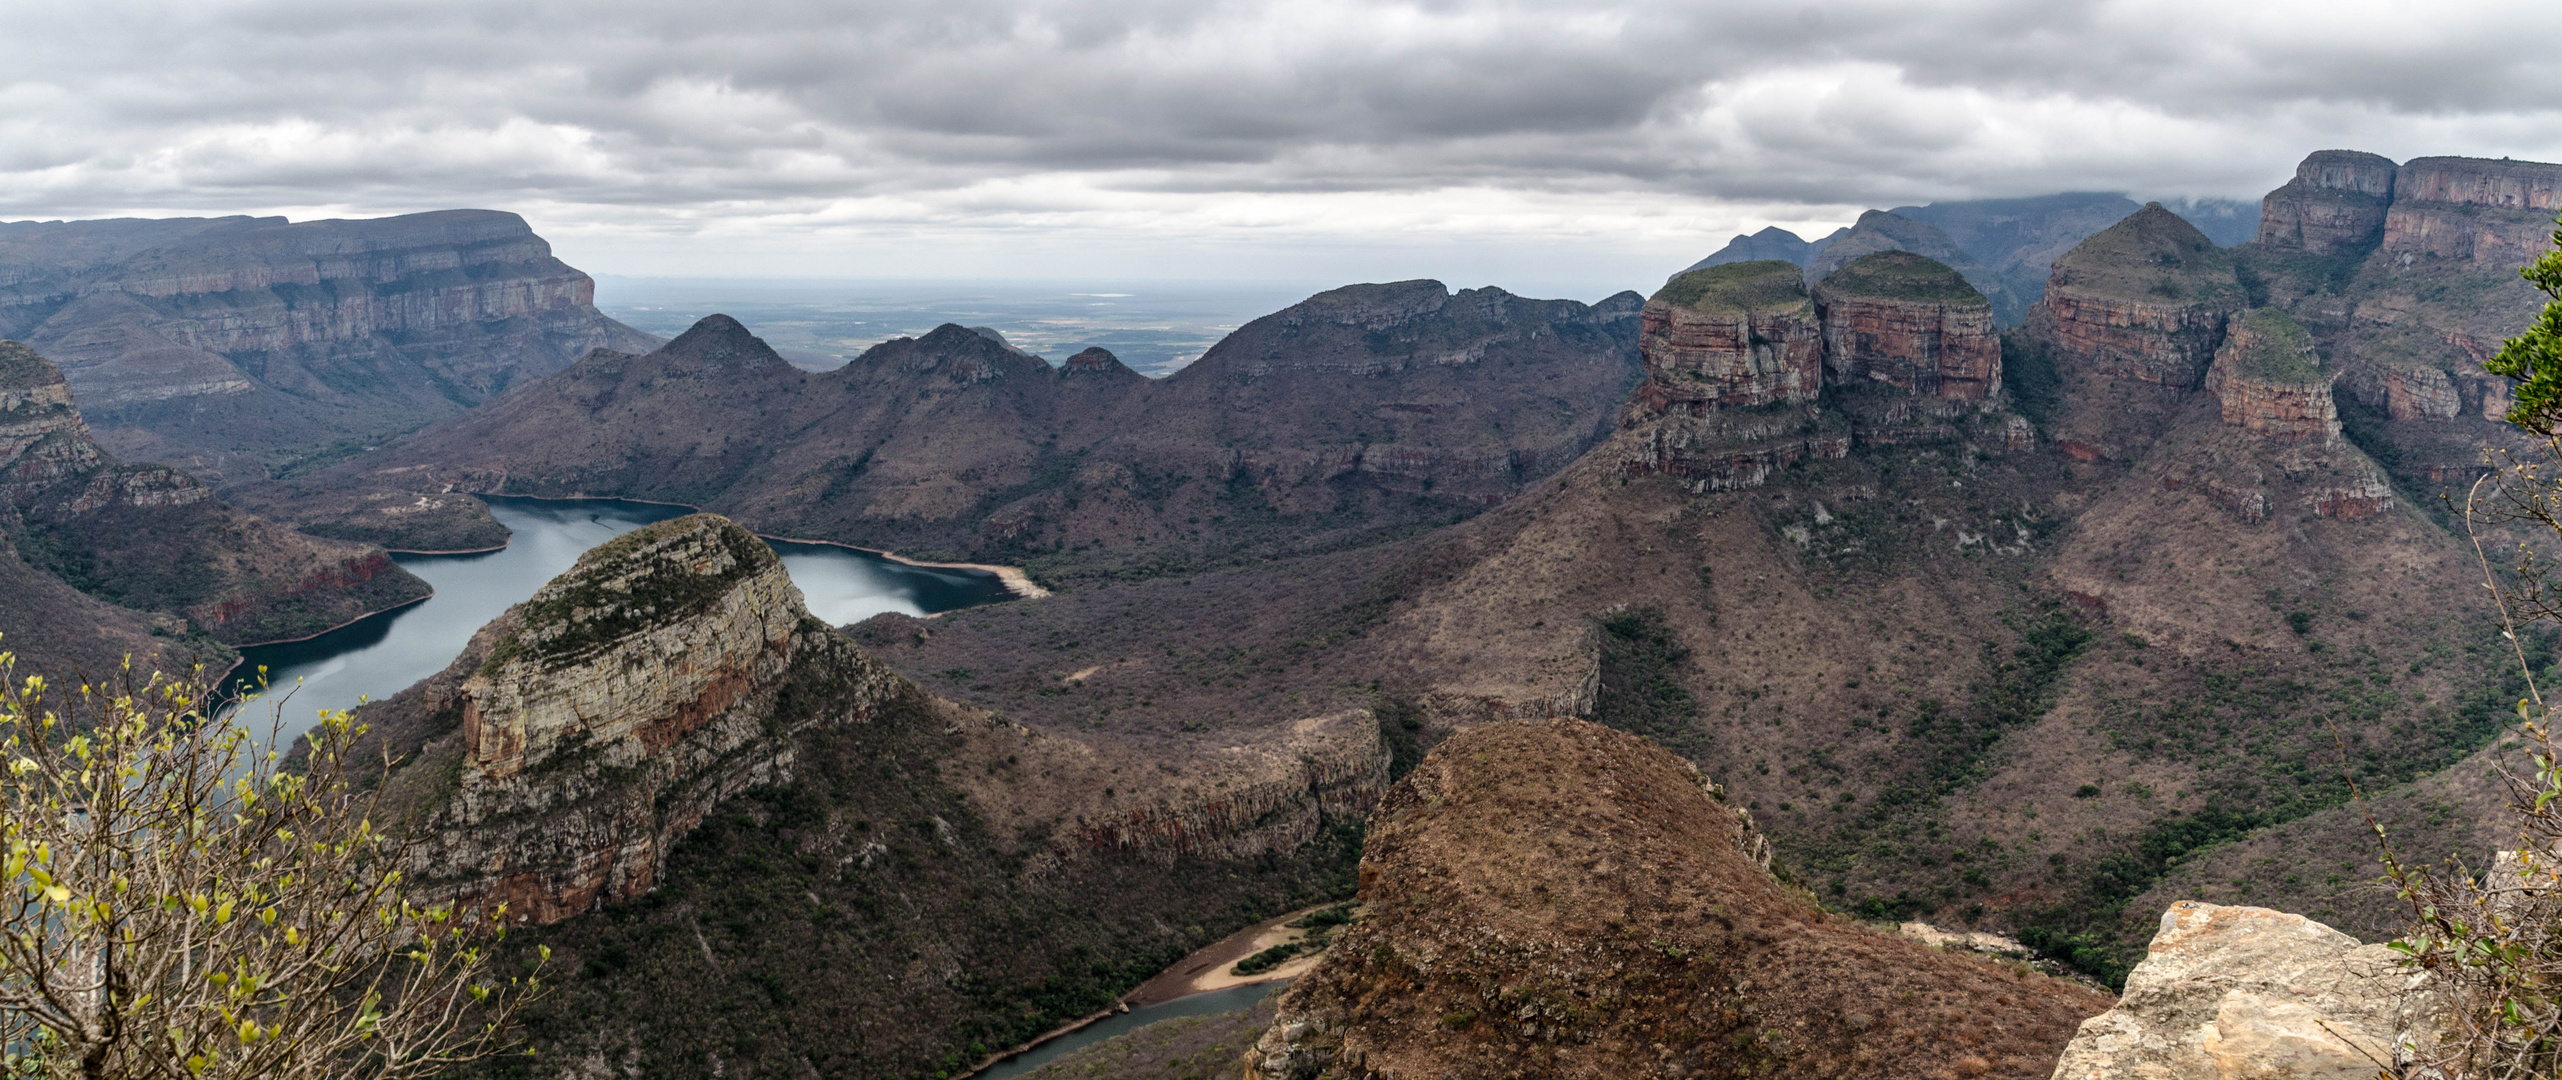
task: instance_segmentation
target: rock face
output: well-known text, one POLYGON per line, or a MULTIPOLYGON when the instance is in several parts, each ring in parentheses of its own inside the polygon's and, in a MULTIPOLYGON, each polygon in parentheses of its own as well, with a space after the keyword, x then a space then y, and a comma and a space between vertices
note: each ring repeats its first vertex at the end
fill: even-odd
POLYGON ((2334 443, 2342 431, 2331 391, 2331 379, 2322 369, 2310 335, 2295 319, 2276 309, 2253 309, 2233 318, 2209 374, 2208 385, 2218 395, 2224 421, 2280 443, 2334 443))
MULTIPOLYGON (((97 446, 64 376, 42 356, 18 342, 0 341, 0 523, 23 535, 34 566, 99 599, 173 618, 164 631, 196 626, 229 645, 311 635, 365 614, 421 598, 430 591, 424 582, 398 568, 378 549, 305 537, 228 508, 192 476, 171 468, 120 463, 97 446)), ((92 633, 90 624, 38 628, 37 635, 82 638, 92 633)))
POLYGON ((2105 995, 1989 961, 1958 956, 1859 928, 1790 894, 1764 870, 1768 852, 1745 818, 1689 765, 1635 737, 1580 720, 1488 724, 1453 736, 1394 788, 1373 814, 1360 871, 1366 914, 1282 1000, 1276 1021, 1247 1056, 1248 1075, 1273 1080, 1406 1077, 1915 1076, 1952 1064, 1962 1075, 2044 1077, 2074 1024, 2109 1004, 2105 995), (1899 1003, 1919 991, 1944 1008, 1914 1009, 1899 1003))
POLYGON ((1821 322, 1827 371, 1833 381, 1872 380, 1924 397, 1974 402, 1991 401, 2000 391, 2001 355, 1990 302, 1953 269, 1910 252, 1890 251, 1865 256, 1842 267, 1817 286, 1812 297, 1821 322))
POLYGON ((2383 225, 2381 252, 2390 258, 2405 254, 2471 263, 2482 268, 2505 270, 2530 262, 2550 247, 2556 212, 2562 210, 2562 165, 2451 157, 2418 158, 2402 165, 2396 176, 2392 204, 2383 225))
POLYGON ((1824 337, 1798 267, 1785 261, 1767 260, 1726 264, 1680 274, 1644 306, 1640 348, 1648 371, 1637 398, 1656 411, 1702 414, 1712 408, 1812 401, 1822 388, 1824 337))
POLYGON ((2366 1080, 2379 1074, 2378 1061, 2391 1061, 2396 1025, 2395 997, 2407 976, 2393 964, 2394 954, 2383 945, 2361 946, 2347 935, 2297 915, 2250 907, 2230 907, 2182 901, 2166 910, 2144 961, 2132 970, 2116 1007, 2083 1023, 2052 1073, 2054 1080, 2221 1080, 2246 1077, 2285 1080, 2366 1080))
POLYGON ((2044 299, 2028 319, 2032 328, 2050 336, 2066 354, 2102 373, 2178 389, 2197 388, 2222 341, 2225 319, 2244 306, 2244 295, 2230 258, 2195 228, 2155 203, 2088 239, 2055 262, 2044 299))
POLYGON ((2397 169, 2391 159, 2358 151, 2330 150, 2313 153, 2301 163, 2293 180, 2263 198, 2258 242, 2322 255, 2374 245, 2385 228, 2387 211, 2395 193, 2397 169))
POLYGON ((1276 738, 1252 747, 1230 747, 1204 781, 1182 784, 1143 804, 1087 818, 1075 832, 1084 852, 1139 853, 1169 860, 1179 857, 1236 858, 1295 850, 1315 839, 1326 821, 1364 818, 1388 787, 1391 752, 1381 739, 1378 718, 1366 709, 1294 721, 1276 738))
POLYGON ((794 722, 850 722, 891 692, 896 678, 873 664, 836 690, 851 696, 853 715, 777 717, 778 699, 799 651, 823 635, 771 548, 744 529, 714 515, 695 515, 646 527, 599 547, 488 629, 475 671, 460 684, 461 774, 451 800, 429 819, 434 841, 419 854, 419 868, 445 889, 486 902, 504 902, 524 920, 545 924, 652 888, 674 841, 691 831, 723 797, 787 777, 794 722))
POLYGON ((23 339, 55 358, 102 430, 127 451, 174 448, 211 452, 397 431, 460 410, 520 381, 554 372, 593 347, 634 348, 654 341, 596 312, 591 279, 553 257, 547 244, 513 213, 459 210, 374 220, 289 223, 279 217, 0 224, 0 335, 23 339), (210 397, 232 399, 213 411, 234 430, 227 432, 187 402, 210 397), (267 432, 244 416, 303 426, 267 432))

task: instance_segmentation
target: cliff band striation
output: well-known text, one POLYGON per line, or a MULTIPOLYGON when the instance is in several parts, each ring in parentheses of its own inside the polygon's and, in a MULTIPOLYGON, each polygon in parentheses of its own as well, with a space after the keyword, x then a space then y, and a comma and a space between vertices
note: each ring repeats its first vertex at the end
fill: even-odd
POLYGON ((1713 407, 1807 402, 1816 398, 1822 386, 1824 341, 1813 304, 1796 265, 1770 260, 1719 265, 1679 275, 1644 306, 1641 344, 1648 377, 1637 391, 1638 400, 1659 412, 1685 411, 1698 416, 1713 407))
POLYGON ((1825 363, 1834 381, 1868 379, 1923 397, 1987 403, 2000 392, 2001 354, 1990 302, 1952 268, 1903 250, 1867 255, 1841 267, 1817 286, 1812 297, 1823 328, 1825 363))
POLYGON ((2221 342, 2226 318, 2243 307, 2245 297, 2229 257, 2192 226, 2155 203, 2084 241, 2055 262, 2044 299, 2028 319, 2032 328, 2052 337, 2064 351, 2108 375, 2180 389, 2197 388, 2221 342))
POLYGON ((2251 310, 2233 318, 2209 374, 2208 385, 2218 396, 2224 421, 2280 443, 2333 443, 2341 436, 2341 425, 2331 391, 2331 378, 2323 371, 2310 334, 2285 312, 2265 308, 2251 310))
POLYGON ((1360 870, 1365 915, 1281 1001, 1276 1021, 1247 1056, 1249 1075, 1266 1080, 1409 1077, 1914 1076, 1954 1062, 1964 1076, 2044 1077, 2074 1024, 2107 1006, 2107 996, 2000 963, 1941 952, 1832 917, 1787 890, 1764 869, 1769 853, 1747 819, 1691 766, 1634 736, 1577 720, 1488 724, 1451 737, 1398 784, 1373 814, 1360 870), (1907 1004, 1926 992, 1935 1008, 1907 1004))
MULTIPOLYGON (((430 817, 431 842, 417 858, 431 881, 488 904, 504 901, 520 919, 544 924, 651 889, 674 841, 691 831, 723 797, 788 776, 792 730, 775 720, 777 690, 816 627, 778 558, 760 539, 716 515, 695 515, 642 528, 599 547, 486 630, 476 670, 460 684, 460 775, 450 799, 430 817)), ((889 694, 896 677, 872 664, 848 687, 856 714, 804 718, 844 723, 889 694)))
POLYGON ((2397 167, 2389 158, 2357 151, 2329 150, 2314 153, 2301 162, 2293 180, 2263 198, 2257 241, 2262 244, 2298 249, 2321 255, 2371 248, 2381 235, 2395 190, 2397 167))
POLYGON ((112 445, 126 453, 178 454, 185 464, 221 471, 234 453, 273 457, 281 448, 396 432, 460 410, 527 378, 549 374, 593 347, 633 348, 655 341, 596 312, 591 278, 563 263, 514 213, 456 210, 372 220, 289 223, 279 217, 0 223, 0 335, 23 339, 55 358, 112 445), (227 398, 219 409, 200 410, 190 402, 227 398))
POLYGON ((2321 923, 2273 910, 2182 901, 2169 906, 2143 960, 2129 975, 2117 1006, 2084 1022, 2053 1070, 2053 1080, 2227 1080, 2245 1077, 2296 1080, 2369 1080, 2394 1058, 2398 996, 2408 978, 2385 945, 2366 945, 2321 923))

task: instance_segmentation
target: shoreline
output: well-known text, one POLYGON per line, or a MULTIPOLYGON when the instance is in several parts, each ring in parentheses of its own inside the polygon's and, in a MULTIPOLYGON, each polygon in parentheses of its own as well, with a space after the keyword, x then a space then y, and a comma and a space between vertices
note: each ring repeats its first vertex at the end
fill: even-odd
MULTIPOLYGON (((1018 599, 1046 599, 1054 593, 1034 582, 1022 568, 1007 565, 928 561, 904 557, 891 550, 875 549, 838 541, 795 537, 757 532, 751 529, 760 539, 835 547, 861 552, 906 565, 922 568, 975 570, 993 575, 1018 599)), ((505 497, 563 501, 620 501, 679 508, 698 513, 707 512, 699 505, 628 497, 587 495, 551 496, 466 491, 459 493, 482 497, 505 497)), ((473 554, 502 550, 508 545, 503 543, 491 548, 450 551, 417 551, 385 548, 394 553, 424 555, 450 555, 473 554)))
POLYGON ((1248 926, 1196 950, 1120 997, 1112 1007, 1057 1027, 1019 1045, 988 1055, 951 1079, 966 1080, 994 1066, 1127 1011, 1166 1004, 1201 994, 1242 986, 1263 984, 1293 979, 1312 968, 1325 952, 1304 955, 1253 976, 1235 976, 1226 973, 1236 962, 1268 945, 1263 939, 1284 928, 1285 923, 1347 901, 1335 901, 1287 912, 1248 926))
POLYGON ((228 645, 235 650, 296 643, 309 641, 373 617, 422 603, 435 597, 432 585, 426 594, 380 609, 364 613, 328 628, 304 636, 228 645))

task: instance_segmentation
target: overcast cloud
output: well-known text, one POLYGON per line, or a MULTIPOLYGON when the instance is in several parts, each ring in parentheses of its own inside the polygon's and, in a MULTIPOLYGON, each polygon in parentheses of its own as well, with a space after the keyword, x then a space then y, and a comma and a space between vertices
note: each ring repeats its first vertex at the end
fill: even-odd
POLYGON ((1460 284, 1639 285, 1763 224, 1828 229, 1869 206, 2080 189, 2255 199, 2315 148, 2562 159, 2562 5, 2531 3, 1982 0, 1944 3, 1165 2, 502 2, 14 3, 0 3, 0 219, 222 213, 359 216, 468 205, 523 212, 575 264, 604 273, 713 275, 1259 277, 1343 280, 1430 273, 1460 284))

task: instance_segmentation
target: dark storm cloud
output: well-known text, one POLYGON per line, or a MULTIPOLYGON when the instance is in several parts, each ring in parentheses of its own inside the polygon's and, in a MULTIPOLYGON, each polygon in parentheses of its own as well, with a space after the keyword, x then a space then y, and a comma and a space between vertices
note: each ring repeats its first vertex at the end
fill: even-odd
POLYGON ((2255 195, 2309 148, 2351 144, 2390 153, 2562 154, 2562 72, 2549 56, 2562 13, 2551 5, 1985 1, 1962 3, 1153 2, 591 3, 275 1, 262 3, 10 5, 0 60, 0 216, 74 216, 135 208, 344 207, 359 211, 516 202, 706 219, 840 212, 922 221, 1001 215, 1146 213, 1124 197, 1184 194, 1183 213, 1216 215, 1219 196, 1342 197, 1495 187, 1551 207, 1604 197, 1840 206, 2090 187, 2173 193, 2255 195))

